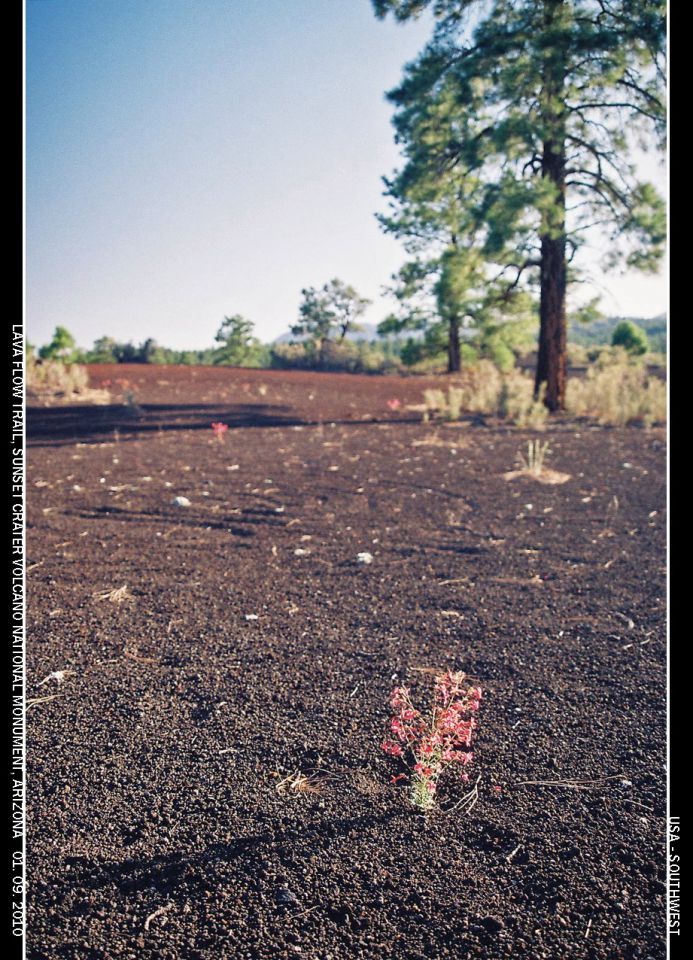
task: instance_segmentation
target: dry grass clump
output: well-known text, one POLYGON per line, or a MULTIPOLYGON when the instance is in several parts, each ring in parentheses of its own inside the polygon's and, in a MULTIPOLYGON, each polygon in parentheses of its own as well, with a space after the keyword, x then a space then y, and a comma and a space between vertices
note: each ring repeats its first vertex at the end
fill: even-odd
POLYGON ((135 598, 131 594, 127 585, 123 585, 122 587, 103 591, 99 591, 93 594, 94 599, 98 601, 109 601, 112 603, 118 604, 126 602, 131 603, 135 602, 135 598))
POLYGON ((275 788, 277 793, 282 794, 307 794, 322 795, 325 791, 325 778, 312 776, 308 776, 299 771, 296 771, 276 784, 275 788))
POLYGON ((656 376, 650 375, 643 364, 628 357, 625 351, 618 351, 612 355, 604 356, 588 369, 585 377, 581 379, 569 379, 567 390, 567 410, 576 415, 594 418, 601 424, 619 426, 635 423, 641 423, 648 428, 657 423, 665 423, 667 414, 667 394, 665 381, 656 376))
POLYGON ((67 364, 57 360, 36 360, 32 358, 27 361, 26 381, 27 398, 44 402, 71 402, 110 403, 110 393, 105 390, 89 389, 89 376, 86 367, 78 364, 67 364))
POLYGON ((491 361, 483 359, 465 368, 453 384, 448 387, 447 393, 441 389, 431 389, 424 391, 424 421, 436 417, 448 420, 458 420, 462 411, 502 417, 520 427, 542 429, 548 414, 541 397, 535 401, 533 394, 534 385, 531 377, 517 370, 503 372, 491 361))
POLYGON ((570 475, 547 467, 545 461, 550 451, 548 442, 541 443, 538 439, 528 441, 526 457, 521 451, 517 457, 517 469, 504 474, 506 480, 513 480, 519 477, 530 477, 544 484, 555 485, 565 483, 570 479, 570 475))
POLYGON ((423 418, 426 422, 432 418, 441 418, 447 420, 458 420, 461 412, 464 393, 460 388, 450 385, 447 392, 441 389, 428 389, 424 391, 424 413, 423 418))
MULTIPOLYGON (((645 364, 631 357, 622 348, 603 352, 594 364, 589 366, 584 377, 570 377, 567 388, 567 409, 569 413, 594 419, 601 424, 620 426, 641 422, 645 427, 665 423, 667 414, 667 386, 660 377, 649 374, 645 364)), ((458 420, 462 412, 499 417, 521 428, 540 430, 545 426, 548 414, 541 395, 535 400, 533 377, 515 369, 503 373, 492 361, 482 360, 466 367, 447 389, 431 389, 424 391, 423 419, 458 420)))

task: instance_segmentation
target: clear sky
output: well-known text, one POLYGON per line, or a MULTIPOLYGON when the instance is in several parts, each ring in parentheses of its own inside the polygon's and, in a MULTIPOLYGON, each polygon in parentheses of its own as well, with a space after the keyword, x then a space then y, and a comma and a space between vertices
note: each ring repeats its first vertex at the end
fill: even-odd
MULTIPOLYGON (((140 342, 150 336, 166 346, 198 349, 210 345, 223 316, 240 312, 255 322, 258 337, 271 341, 296 319, 301 287, 318 286, 337 275, 374 301, 366 320, 378 323, 393 307, 380 291, 405 257, 397 241, 382 234, 373 214, 384 207, 381 177, 398 165, 385 91, 397 84, 403 64, 414 57, 431 32, 426 20, 404 26, 375 20, 369 0, 27 0, 27 316, 29 340, 41 345, 61 323, 86 347, 101 335, 140 342)), ((666 309, 664 278, 599 277, 606 312, 649 317, 666 309)))

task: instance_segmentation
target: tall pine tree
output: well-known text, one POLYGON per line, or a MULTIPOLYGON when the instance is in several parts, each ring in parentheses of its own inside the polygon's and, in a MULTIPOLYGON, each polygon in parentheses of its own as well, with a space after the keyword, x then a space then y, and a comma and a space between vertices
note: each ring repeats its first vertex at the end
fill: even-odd
POLYGON ((610 263, 652 271, 661 259, 665 237, 664 203, 651 184, 641 181, 630 158, 635 148, 662 147, 665 129, 664 74, 666 0, 372 0, 378 17, 391 13, 401 22, 417 16, 430 6, 435 22, 433 36, 418 58, 406 67, 402 83, 388 95, 396 110, 393 124, 406 161, 401 176, 409 185, 448 177, 455 170, 475 179, 475 232, 483 222, 482 253, 487 262, 501 265, 494 281, 506 280, 509 294, 538 272, 540 295, 540 331, 535 390, 545 388, 545 404, 553 411, 564 408, 566 379, 566 294, 575 255, 595 228, 610 237, 610 263), (443 103, 444 122, 437 120, 443 103))

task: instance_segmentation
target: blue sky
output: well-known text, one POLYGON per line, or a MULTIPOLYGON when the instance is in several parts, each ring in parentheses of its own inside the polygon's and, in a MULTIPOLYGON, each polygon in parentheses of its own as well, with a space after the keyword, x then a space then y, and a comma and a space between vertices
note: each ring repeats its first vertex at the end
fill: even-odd
MULTIPOLYGON (((398 164, 384 91, 397 84, 403 64, 414 56, 430 34, 426 21, 403 26, 375 20, 369 0, 27 0, 27 319, 29 340, 45 343, 58 323, 68 327, 83 347, 102 335, 140 342, 150 336, 167 346, 196 348, 210 345, 224 314, 242 313, 255 322, 257 335, 268 341, 283 332, 296 318, 302 286, 317 286, 337 275, 374 301, 366 319, 377 323, 392 308, 380 291, 405 257, 399 243, 381 233, 373 214, 384 207, 381 178, 398 164)), ((648 316, 662 311, 667 301, 664 279, 634 276, 599 278, 607 312, 648 316)))

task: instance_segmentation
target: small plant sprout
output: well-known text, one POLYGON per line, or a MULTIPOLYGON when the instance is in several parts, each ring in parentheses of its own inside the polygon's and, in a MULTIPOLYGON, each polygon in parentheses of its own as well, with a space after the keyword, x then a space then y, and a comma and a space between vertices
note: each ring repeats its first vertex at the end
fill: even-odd
POLYGON ((403 761, 412 771, 393 778, 393 782, 405 778, 410 780, 410 801, 418 809, 426 813, 436 808, 440 778, 448 768, 457 766, 460 779, 466 783, 470 779, 467 770, 473 759, 471 745, 476 723, 475 717, 482 695, 481 687, 471 684, 464 672, 449 672, 435 675, 433 705, 430 715, 426 717, 412 705, 409 687, 395 687, 389 700, 393 711, 390 721, 391 739, 386 739, 381 746, 386 753, 403 761))
POLYGON ((221 422, 211 422, 211 428, 218 442, 223 443, 228 429, 228 424, 221 422))
POLYGON ((546 467, 546 458, 550 452, 548 441, 542 442, 537 439, 528 441, 526 456, 520 451, 517 456, 517 468, 505 474, 505 479, 510 481, 520 477, 529 477, 543 484, 555 485, 565 483, 570 479, 570 475, 546 467))
POLYGON ((525 472, 536 476, 541 474, 544 469, 544 464, 546 457, 550 451, 548 441, 543 443, 536 439, 527 443, 527 454, 526 459, 522 453, 518 454, 518 466, 525 472))

